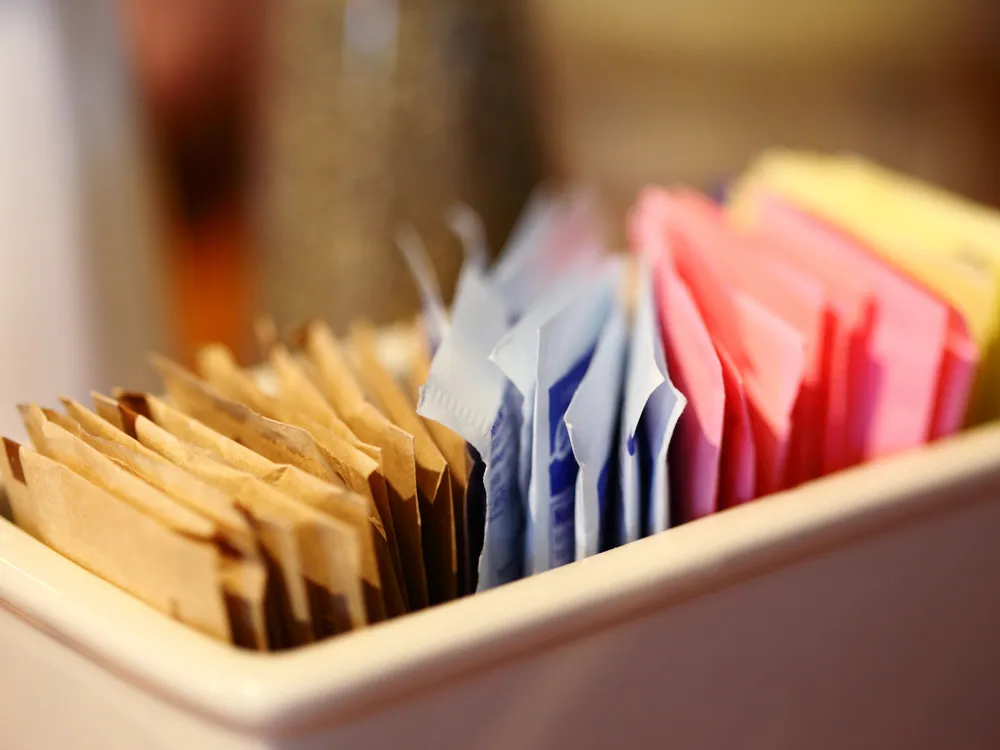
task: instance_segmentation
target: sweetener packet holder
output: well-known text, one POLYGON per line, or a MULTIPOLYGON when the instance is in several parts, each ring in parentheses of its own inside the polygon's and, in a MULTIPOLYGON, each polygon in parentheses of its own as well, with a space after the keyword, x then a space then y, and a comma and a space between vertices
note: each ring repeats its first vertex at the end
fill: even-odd
POLYGON ((990 425, 910 453, 831 476, 521 582, 290 652, 254 655, 212 641, 156 613, 0 519, 0 745, 7 750, 50 747, 198 747, 232 750, 347 748, 643 747, 839 747, 992 748, 1000 745, 1000 720, 992 698, 1000 688, 1000 597, 1000 427, 990 425))

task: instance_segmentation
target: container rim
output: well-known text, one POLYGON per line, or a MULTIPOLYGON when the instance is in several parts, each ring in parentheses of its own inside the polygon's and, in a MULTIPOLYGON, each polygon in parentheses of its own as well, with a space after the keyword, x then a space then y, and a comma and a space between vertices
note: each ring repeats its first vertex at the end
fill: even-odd
POLYGON ((134 687, 217 724, 266 736, 294 734, 305 726, 337 724, 377 710, 444 682, 482 671, 591 634, 867 537, 983 502, 984 492, 962 492, 987 483, 1000 489, 1000 424, 975 429, 921 449, 846 471, 695 522, 532 578, 300 649, 276 654, 252 654, 218 643, 170 619, 81 568, 0 518, 0 605, 57 640, 57 647, 71 649, 134 687))

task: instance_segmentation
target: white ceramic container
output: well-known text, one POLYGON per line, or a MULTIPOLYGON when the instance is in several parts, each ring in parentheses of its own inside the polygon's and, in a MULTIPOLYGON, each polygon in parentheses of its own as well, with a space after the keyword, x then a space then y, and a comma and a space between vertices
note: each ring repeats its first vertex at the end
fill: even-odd
POLYGON ((1000 748, 1000 644, 1000 427, 991 427, 699 521, 612 552, 484 594, 314 646, 279 655, 251 655, 217 644, 161 616, 0 520, 0 747, 9 750, 52 748, 211 748, 215 749, 440 748, 1000 748))

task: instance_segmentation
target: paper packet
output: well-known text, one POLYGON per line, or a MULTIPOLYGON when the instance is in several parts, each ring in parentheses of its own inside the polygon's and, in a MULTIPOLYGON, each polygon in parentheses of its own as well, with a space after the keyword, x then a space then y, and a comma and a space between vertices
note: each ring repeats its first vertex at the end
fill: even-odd
MULTIPOLYGON (((327 464, 332 467, 350 489, 371 498, 385 532, 393 563, 395 580, 401 583, 406 573, 399 548, 399 536, 395 532, 385 479, 381 472, 381 450, 373 446, 366 446, 376 453, 376 459, 357 446, 357 437, 335 416, 327 421, 337 425, 336 431, 327 429, 310 413, 297 406, 295 402, 267 394, 256 384, 249 374, 241 370, 229 351, 220 345, 202 349, 197 356, 199 368, 204 376, 225 396, 263 413, 265 417, 302 429, 314 442, 327 464)), ((286 366, 279 372, 286 380, 289 373, 286 366)), ((403 605, 409 609, 408 597, 404 596, 403 605)), ((279 359, 279 364, 289 364, 279 359)))
POLYGON ((617 504, 617 466, 616 443, 622 403, 622 389, 628 345, 628 312, 622 299, 617 296, 610 314, 600 334, 589 366, 566 410, 564 418, 570 442, 579 470, 574 491, 574 507, 575 559, 581 559, 595 554, 610 546, 610 520, 617 504))
POLYGON ((131 426, 137 438, 141 434, 145 444, 169 461, 168 465, 178 467, 231 498, 235 504, 253 523, 265 554, 277 563, 284 581, 284 590, 292 597, 291 608, 298 618, 305 608, 318 638, 350 630, 364 625, 366 619, 360 572, 360 544, 358 530, 280 492, 252 475, 228 466, 187 445, 143 417, 137 414, 131 426))
POLYGON ((821 255, 836 264, 845 278, 843 283, 868 287, 874 302, 874 316, 867 345, 867 360, 850 398, 852 412, 848 440, 853 450, 848 457, 856 461, 876 458, 923 444, 932 432, 940 377, 949 340, 949 310, 946 304, 904 273, 871 254, 870 250, 852 238, 775 196, 762 198, 759 226, 785 238, 812 255, 812 263, 821 255))
MULTIPOLYGON (((459 593, 471 593, 476 569, 482 548, 481 537, 475 545, 470 545, 470 510, 468 506, 469 485, 473 470, 474 462, 465 439, 446 426, 434 420, 420 417, 448 465, 452 488, 452 495, 455 518, 456 548, 459 561, 459 593)), ((409 370, 411 402, 415 409, 419 401, 420 388, 427 382, 431 363, 427 347, 418 344, 414 350, 409 370)), ((482 526, 484 507, 475 512, 473 525, 482 526)), ((483 502, 486 496, 481 492, 480 498, 483 502)))
POLYGON ((154 354, 151 358, 152 365, 162 377, 168 394, 173 403, 183 412, 230 438, 238 441, 272 461, 291 464, 337 485, 345 486, 344 478, 334 470, 312 436, 305 430, 263 417, 244 405, 227 398, 178 365, 154 354))
MULTIPOLYGON (((198 483, 182 471, 168 472, 162 481, 150 481, 151 485, 218 524, 224 551, 220 576, 234 644, 253 650, 265 650, 276 647, 272 634, 285 632, 291 613, 268 599, 268 572, 259 554, 255 537, 245 518, 233 509, 227 497, 212 497, 212 489, 198 483)), ((159 479, 159 472, 149 466, 150 457, 155 461, 158 457, 78 403, 64 398, 65 402, 82 418, 86 425, 76 421, 72 417, 47 409, 42 409, 45 419, 73 434, 104 455, 148 481, 150 471, 159 479), (136 451, 140 454, 137 465, 131 454, 136 451)), ((40 421, 35 407, 23 407, 24 417, 33 423, 36 434, 40 421)), ((103 410, 109 400, 98 396, 103 410)), ((280 643, 291 645, 285 638, 280 643)))
POLYGON ((620 495, 611 543, 615 546, 634 541, 645 534, 666 530, 672 523, 669 465, 669 449, 677 423, 688 401, 673 384, 667 366, 662 332, 657 311, 650 257, 640 253, 635 262, 634 294, 624 379, 624 390, 617 449, 620 495))
MULTIPOLYGON (((404 567, 409 570, 423 569, 423 542, 421 529, 422 521, 417 493, 415 442, 414 436, 401 428, 369 402, 362 387, 347 360, 347 355, 326 324, 313 320, 298 332, 297 341, 311 366, 308 372, 323 395, 341 417, 360 438, 381 448, 392 516, 399 529, 398 535, 406 538, 406 556, 404 567)), ((426 571, 423 585, 416 576, 409 584, 417 594, 426 586, 426 571)))
POLYGON ((403 612, 402 600, 396 584, 385 534, 371 500, 331 484, 292 465, 275 463, 204 425, 152 395, 125 392, 118 395, 124 409, 136 416, 127 430, 141 443, 158 452, 170 450, 170 442, 164 440, 161 433, 167 433, 183 442, 189 449, 197 449, 203 457, 214 458, 229 466, 256 477, 268 485, 290 497, 331 516, 356 530, 360 548, 360 572, 368 622, 377 622, 403 612))
POLYGON ((822 280, 783 260, 769 242, 753 234, 737 232, 721 208, 706 197, 689 190, 670 190, 669 199, 677 208, 672 217, 689 249, 711 261, 729 287, 749 296, 794 330, 801 340, 804 358, 800 384, 797 388, 778 372, 793 373, 797 368, 778 367, 781 358, 768 356, 759 377, 774 392, 760 391, 771 414, 766 436, 770 449, 758 442, 758 494, 766 494, 817 476, 822 472, 823 431, 815 428, 826 419, 828 387, 833 377, 829 370, 836 318, 830 309, 822 280), (794 397, 794 405, 787 405, 788 396, 794 397))
POLYGON ((677 273, 670 258, 666 237, 653 217, 646 213, 632 212, 628 226, 630 243, 635 250, 649 259, 654 285, 654 292, 671 380, 688 401, 679 419, 669 452, 669 460, 675 467, 684 467, 670 474, 671 505, 681 523, 711 514, 717 509, 726 407, 726 392, 720 360, 691 292, 677 273))
POLYGON ((218 528, 209 520, 181 506, 107 459, 62 428, 43 421, 34 431, 41 444, 37 452, 9 441, 6 452, 12 480, 25 486, 31 498, 31 526, 37 538, 74 561, 167 614, 223 641, 233 640, 222 585, 223 556, 217 544, 218 528))
MULTIPOLYGON (((477 560, 476 590, 485 590, 520 578, 523 574, 525 511, 519 469, 523 406, 521 395, 495 363, 489 360, 490 351, 508 329, 504 301, 481 272, 467 262, 458 281, 450 331, 434 356, 426 383, 421 389, 417 411, 422 417, 439 422, 463 437, 481 459, 474 467, 474 478, 481 473, 485 499, 482 551, 477 560)), ((473 527, 471 515, 478 506, 470 502, 470 531, 473 527)), ((470 552, 478 547, 477 540, 469 538, 470 552)), ((477 481, 470 480, 469 488, 477 487, 477 481)))
POLYGON ((416 411, 390 373, 383 367, 376 354, 373 333, 369 325, 358 323, 352 329, 349 341, 349 363, 354 366, 356 377, 376 406, 401 429, 413 436, 417 491, 419 503, 428 602, 432 604, 452 600, 457 594, 457 561, 455 519, 448 465, 424 426, 416 411))
POLYGON ((576 548, 574 498, 578 469, 564 419, 566 411, 589 366, 601 331, 610 314, 621 268, 612 260, 592 267, 575 270, 526 312, 495 346, 491 356, 524 397, 534 400, 531 468, 525 560, 526 570, 532 573, 540 572, 574 561, 576 548))
MULTIPOLYGON (((1000 348, 997 344, 1000 327, 1000 252, 996 251, 1000 225, 985 207, 974 207, 942 191, 884 170, 855 157, 827 157, 774 149, 763 154, 744 176, 730 201, 731 209, 743 223, 756 223, 762 195, 778 195, 834 224, 870 245, 880 256, 934 292, 960 314, 951 325, 971 337, 982 360, 969 401, 969 420, 976 423, 996 414, 999 401, 991 394, 1000 362, 1000 348)), ((946 361, 958 363, 969 350, 947 350, 946 361)))
MULTIPOLYGON (((210 518, 232 514, 239 519, 248 518, 254 527, 272 576, 268 589, 272 649, 301 645, 317 638, 349 630, 364 623, 363 601, 360 586, 357 531, 292 500, 252 476, 230 468, 204 456, 151 423, 145 423, 146 433, 159 431, 154 451, 122 432, 115 444, 93 445, 155 487, 185 504, 197 503, 210 518)), ((133 437, 140 417, 133 415, 127 420, 133 437)))

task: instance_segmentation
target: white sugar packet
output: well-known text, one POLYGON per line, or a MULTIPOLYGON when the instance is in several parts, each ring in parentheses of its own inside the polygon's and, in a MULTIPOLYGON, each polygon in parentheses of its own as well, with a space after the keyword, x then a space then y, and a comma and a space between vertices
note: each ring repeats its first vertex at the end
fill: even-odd
POLYGON ((435 352, 447 334, 449 327, 449 317, 441 296, 440 287, 435 269, 421 237, 410 225, 403 225, 396 234, 396 242, 410 270, 419 292, 421 300, 423 326, 431 352, 435 352))
POLYGON ((665 530, 670 523, 669 472, 667 461, 668 447, 678 420, 686 405, 686 399, 670 380, 665 359, 662 332, 657 315, 651 270, 647 258, 641 256, 638 260, 635 301, 626 371, 619 443, 620 497, 619 517, 615 526, 615 545, 633 541, 648 533, 665 530))
POLYGON ((505 300, 510 320, 518 319, 569 272, 584 265, 600 261, 605 254, 605 231, 598 212, 596 198, 592 191, 580 188, 558 195, 540 190, 535 193, 519 220, 505 249, 491 273, 491 280, 505 300))
POLYGON ((520 396, 497 366, 488 357, 493 346, 507 331, 507 321, 503 302, 478 269, 470 267, 463 270, 458 283, 450 328, 433 358, 427 382, 421 389, 418 413, 450 428, 471 444, 485 464, 484 483, 486 498, 484 542, 479 562, 478 590, 484 590, 522 577, 524 555, 524 504, 518 484, 518 438, 520 430, 521 405, 520 396))
MULTIPOLYGON (((628 312, 624 301, 616 294, 610 315, 600 335, 589 367, 574 395, 565 416, 569 437, 579 468, 575 491, 575 524, 576 558, 581 559, 598 553, 608 537, 608 514, 615 506, 619 494, 614 470, 618 460, 617 441, 628 340, 628 312)), ((625 269, 623 262, 617 273, 616 288, 620 288, 625 269)))
POLYGON ((474 209, 463 203, 456 203, 447 210, 445 218, 446 222, 452 231, 459 239, 463 247, 465 268, 474 269, 481 273, 485 273, 489 263, 489 248, 486 238, 485 230, 481 217, 474 209))

